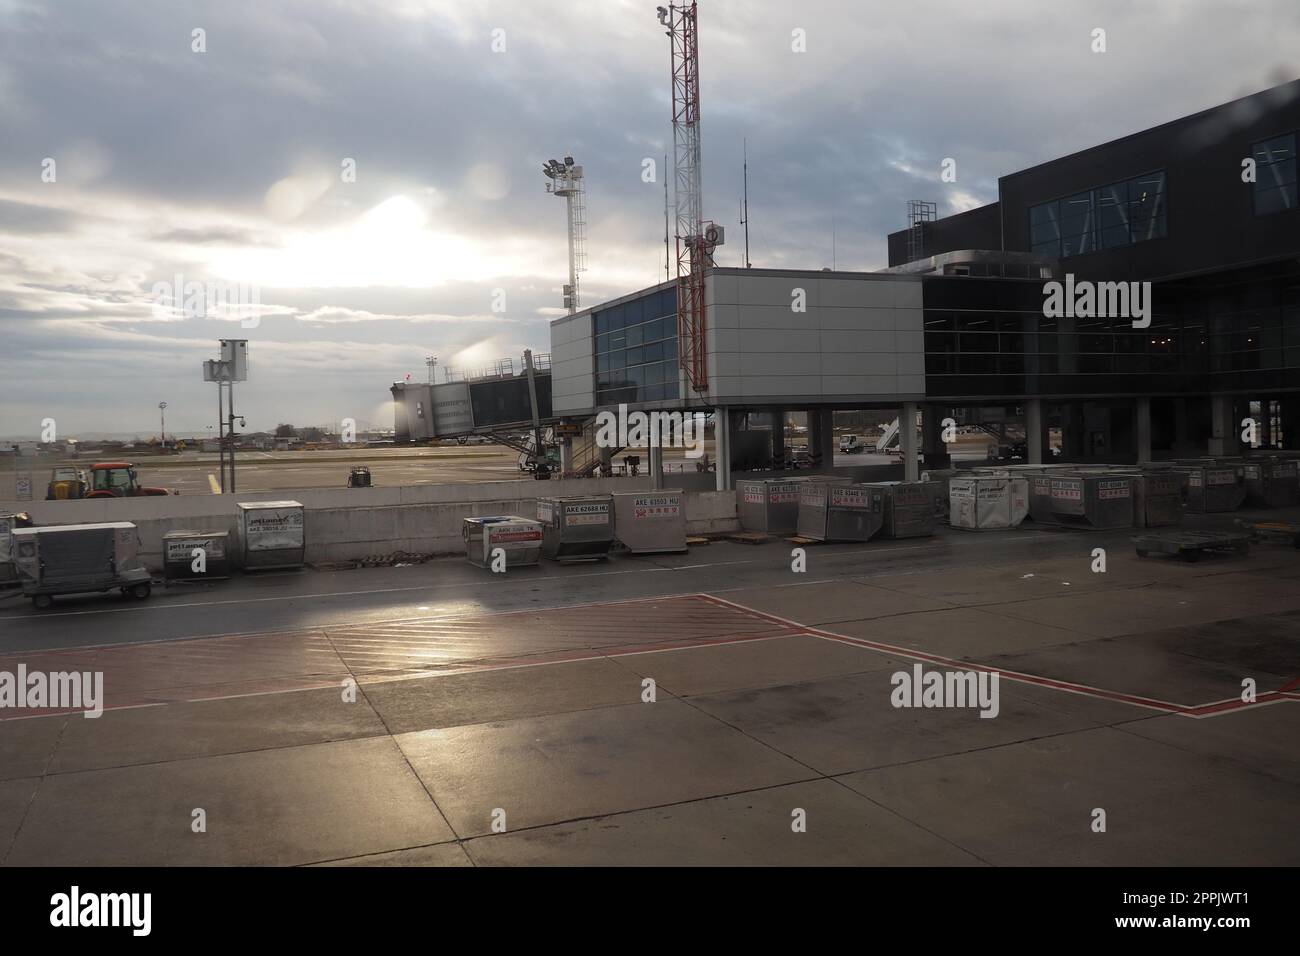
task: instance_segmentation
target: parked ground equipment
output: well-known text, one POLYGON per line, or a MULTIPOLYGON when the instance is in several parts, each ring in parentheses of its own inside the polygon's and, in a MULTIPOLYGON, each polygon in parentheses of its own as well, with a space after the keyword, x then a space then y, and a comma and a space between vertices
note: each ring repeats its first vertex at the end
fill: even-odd
POLYGON ((228 578, 230 574, 229 531, 207 531, 177 530, 163 535, 164 578, 167 582, 212 580, 228 578))
POLYGON ((544 532, 541 523, 535 520, 513 515, 466 517, 462 525, 462 536, 466 546, 466 558, 478 567, 493 568, 494 554, 499 548, 506 569, 539 564, 544 532))
POLYGON ((18 581, 11 550, 10 532, 16 528, 32 527, 34 523, 28 514, 24 512, 0 512, 0 587, 7 588, 17 586, 18 581))
POLYGON ((1235 523, 1248 534, 1252 542, 1274 542, 1289 543, 1300 550, 1300 523, 1283 521, 1245 521, 1238 518, 1235 523))
POLYGON ((1295 459, 1265 458, 1246 462, 1243 467, 1246 490, 1246 504, 1256 507, 1273 508, 1291 507, 1300 504, 1300 477, 1295 459))
POLYGON ((936 522, 933 502, 935 491, 925 482, 894 482, 873 483, 870 487, 879 487, 883 492, 883 518, 881 536, 887 539, 933 536, 936 522))
POLYGON ((1132 527, 1134 522, 1133 484, 1136 474, 1116 471, 1081 469, 1077 471, 1052 471, 1028 476, 1030 499, 1030 512, 1035 521, 1085 529, 1111 529, 1132 527))
POLYGON ((883 525, 884 494, 880 487, 848 482, 808 481, 801 486, 797 531, 799 537, 828 542, 866 542, 878 533, 883 525))
POLYGON ((954 478, 949 480, 950 512, 950 526, 966 530, 1003 530, 1016 527, 1022 522, 1028 512, 1028 479, 1021 477, 982 475, 969 478, 954 478))
POLYGON ((607 559, 614 540, 613 507, 612 496, 605 495, 593 495, 539 498, 537 505, 537 517, 542 526, 542 553, 548 558, 563 563, 593 561, 607 559))
POLYGON ((137 600, 147 599, 151 592, 150 575, 138 558, 139 540, 136 526, 128 521, 107 523, 18 528, 11 532, 14 565, 24 593, 37 609, 49 609, 57 595, 79 593, 104 592, 115 589, 137 600))
POLYGON ((372 487, 372 478, 370 470, 368 466, 356 466, 350 470, 347 487, 351 488, 366 487, 372 487))
POLYGON ((85 472, 78 468, 66 466, 61 466, 53 469, 47 488, 46 500, 60 500, 77 499, 85 497, 87 492, 87 478, 85 472))
POLYGON ((800 490, 805 481, 801 479, 784 479, 746 479, 736 481, 737 508, 741 527, 744 531, 772 534, 794 534, 797 529, 800 490))
POLYGON ((1244 554, 1249 552, 1250 538, 1246 533, 1190 531, 1166 531, 1149 533, 1132 537, 1138 557, 1146 557, 1153 552, 1175 555, 1189 562, 1197 562, 1205 553, 1220 552, 1244 554))
POLYGON ((305 518, 303 505, 296 501, 286 500, 245 503, 238 503, 243 567, 248 570, 301 567, 305 559, 305 518))
POLYGON ((613 494, 615 514, 615 534, 618 541, 632 554, 675 552, 687 551, 685 506, 681 489, 646 492, 617 492, 613 494))
POLYGON ((1179 462, 1174 470, 1180 475, 1185 506, 1187 511, 1193 513, 1213 513, 1234 511, 1241 507, 1247 497, 1243 465, 1239 463, 1222 463, 1211 460, 1189 460, 1179 462))

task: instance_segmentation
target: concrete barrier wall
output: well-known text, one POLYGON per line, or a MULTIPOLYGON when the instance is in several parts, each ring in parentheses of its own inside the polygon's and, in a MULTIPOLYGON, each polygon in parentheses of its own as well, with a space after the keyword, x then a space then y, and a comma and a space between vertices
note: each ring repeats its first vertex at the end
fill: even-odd
MULTIPOLYGON (((631 478, 552 481, 519 480, 458 485, 437 485, 360 489, 327 489, 206 496, 183 496, 26 503, 24 507, 38 524, 64 524, 127 520, 135 523, 140 530, 142 559, 154 571, 162 567, 162 536, 176 530, 230 531, 232 552, 238 554, 238 501, 296 500, 304 505, 308 562, 336 562, 388 555, 401 551, 419 554, 464 553, 460 527, 463 517, 509 513, 534 516, 538 496, 650 490, 648 477, 631 478)), ((690 491, 686 493, 687 530, 691 535, 739 530, 734 492, 690 491)))

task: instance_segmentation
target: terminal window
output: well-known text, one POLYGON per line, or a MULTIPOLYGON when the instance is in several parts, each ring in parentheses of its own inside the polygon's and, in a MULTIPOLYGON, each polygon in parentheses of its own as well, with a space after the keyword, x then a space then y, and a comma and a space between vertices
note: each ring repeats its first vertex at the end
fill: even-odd
POLYGON ((1256 215, 1265 215, 1296 208, 1297 200, 1296 134, 1286 134, 1255 145, 1252 150, 1256 163, 1256 178, 1254 186, 1254 206, 1256 215))
POLYGON ((679 398, 677 366, 677 325, 676 288, 669 288, 593 313, 596 405, 671 400, 679 398))
MULTIPOLYGON (((1166 172, 1161 170, 1030 207, 1030 242, 1033 253, 1064 258, 1166 237, 1167 233, 1166 194, 1166 172)), ((1294 199, 1294 165, 1292 171, 1292 195, 1294 199)))

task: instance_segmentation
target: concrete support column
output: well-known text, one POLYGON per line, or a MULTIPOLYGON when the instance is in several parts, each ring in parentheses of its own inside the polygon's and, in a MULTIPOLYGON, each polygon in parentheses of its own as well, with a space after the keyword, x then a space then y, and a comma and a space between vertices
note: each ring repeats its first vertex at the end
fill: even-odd
POLYGON ((782 409, 771 413, 772 451, 773 469, 780 470, 786 467, 787 451, 786 447, 785 432, 786 411, 782 409))
POLYGON ((651 478, 653 490, 662 490, 665 486, 663 465, 662 442, 662 437, 652 434, 647 443, 648 460, 647 464, 651 478))
POLYGON ((1150 462, 1152 458, 1152 440, 1151 405, 1149 397, 1140 397, 1136 399, 1135 414, 1135 425, 1134 430, 1136 459, 1138 463, 1150 462))
POLYGON ((1180 397, 1173 400, 1174 416, 1174 433, 1173 458, 1187 457, 1190 440, 1188 421, 1188 398, 1180 397))
POLYGON ((925 405, 922 410, 922 450, 926 469, 944 469, 950 466, 951 458, 943 438, 943 420, 946 416, 946 407, 937 405, 925 405))
POLYGON ((607 447, 601 447, 599 450, 600 463, 599 474, 606 477, 612 473, 612 459, 614 455, 614 449, 607 447))
POLYGON ((1220 393, 1211 395, 1211 437, 1209 441, 1208 453, 1213 456, 1229 456, 1238 454, 1238 436, 1235 418, 1233 396, 1220 393))
POLYGON ((1027 451, 1027 463, 1033 465, 1041 465, 1044 461, 1044 440, 1043 401, 1038 398, 1027 400, 1025 404, 1025 427, 1027 451))
POLYGON ((809 450, 814 469, 819 471, 828 470, 834 466, 835 443, 833 431, 833 409, 813 409, 808 412, 809 442, 809 450))
POLYGON ((563 438, 560 443, 560 470, 562 475, 573 471, 573 442, 571 438, 563 438))
POLYGON ((714 409, 714 430, 716 467, 716 490, 721 491, 731 490, 730 410, 726 407, 719 407, 714 409))
POLYGON ((919 481, 917 422, 917 416, 918 406, 916 402, 906 402, 900 412, 900 439, 904 462, 904 481, 919 481))

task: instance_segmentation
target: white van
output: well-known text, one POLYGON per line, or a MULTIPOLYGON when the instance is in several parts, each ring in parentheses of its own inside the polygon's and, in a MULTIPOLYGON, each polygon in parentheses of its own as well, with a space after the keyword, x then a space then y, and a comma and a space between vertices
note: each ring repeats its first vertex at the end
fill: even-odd
POLYGON ((843 454, 855 454, 865 452, 865 446, 858 435, 845 435, 840 437, 839 452, 843 454))

